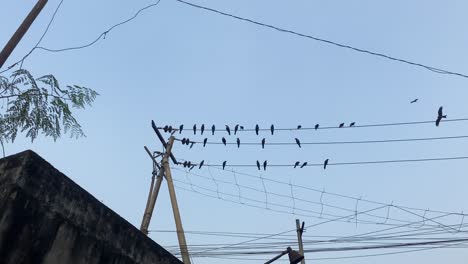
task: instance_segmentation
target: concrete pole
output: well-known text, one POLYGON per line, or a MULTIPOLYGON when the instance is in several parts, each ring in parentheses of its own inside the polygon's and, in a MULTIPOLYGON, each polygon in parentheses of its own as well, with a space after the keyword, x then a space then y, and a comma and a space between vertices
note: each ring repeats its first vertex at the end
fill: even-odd
POLYGON ((297 236, 298 238, 299 252, 303 257, 304 255, 304 259, 301 260, 301 264, 305 264, 305 259, 303 246, 302 237, 303 230, 300 224, 300 220, 298 219, 296 219, 297 236))
MULTIPOLYGON (((38 1, 11 38, 0 53, 0 69, 4 64, 22 38, 41 11, 48 1, 49 0, 38 0, 38 1)), ((7 11, 3 10, 5 12, 7 11)))
MULTIPOLYGON (((182 225, 180 214, 177 202, 176 195, 173 183, 171 172, 167 155, 165 155, 162 162, 162 165, 164 169, 166 178, 173 211, 178 239, 183 262, 185 264, 191 264, 190 259, 184 232, 182 225)), ((175 138, 172 135, 169 139, 166 149, 166 154, 171 152, 173 144, 175 138)))

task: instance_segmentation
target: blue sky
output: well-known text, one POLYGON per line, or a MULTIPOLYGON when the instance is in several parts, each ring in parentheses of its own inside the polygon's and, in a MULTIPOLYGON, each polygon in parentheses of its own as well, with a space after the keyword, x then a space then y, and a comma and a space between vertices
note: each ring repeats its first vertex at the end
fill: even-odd
MULTIPOLYGON (((23 64, 36 76, 54 74, 62 85, 75 84, 95 89, 101 94, 91 109, 75 112, 88 137, 76 140, 64 137, 56 142, 48 138, 39 138, 33 143, 21 137, 6 146, 7 155, 31 148, 131 223, 139 227, 145 205, 152 167, 143 146, 159 151, 161 147, 150 126, 151 119, 159 125, 171 124, 233 126, 238 123, 252 129, 258 123, 263 129, 273 124, 278 127, 312 126, 316 123, 331 126, 354 121, 361 124, 433 120, 440 105, 450 118, 468 118, 466 104, 468 79, 438 74, 419 68, 343 49, 196 9, 171 0, 162 0, 158 6, 145 11, 136 19, 110 32, 105 39, 86 49, 54 53, 36 50, 23 64), (408 104, 413 98, 420 98, 417 104, 408 104)), ((464 1, 246 1, 192 1, 196 3, 295 31, 453 71, 468 73, 467 55, 468 35, 464 34, 468 4, 464 1)), ((236 168, 239 172, 365 199, 420 208, 452 212, 468 211, 466 204, 466 160, 438 162, 331 167, 325 171, 318 168, 295 170, 288 168, 270 168, 260 174, 255 168, 236 168)), ((293 146, 243 146, 239 149, 215 145, 204 148, 195 145, 193 150, 176 143, 174 153, 177 158, 220 164, 223 160, 244 164, 267 159, 271 164, 292 163, 297 160, 320 162, 326 158, 338 162, 466 156, 467 139, 438 141, 358 145, 307 146, 300 149, 293 146)), ((276 233, 295 229, 295 215, 270 211, 208 197, 176 187, 184 228, 188 231, 276 233)), ((93 40, 109 27, 127 18, 152 1, 69 1, 65 0, 41 46, 54 49, 83 45, 93 40)), ((241 136, 243 142, 258 142, 265 136, 268 142, 290 142, 297 136, 302 142, 363 140, 467 135, 467 122, 453 122, 439 126, 429 125, 333 130, 277 132, 274 136, 244 132, 241 136)), ((319 261, 323 263, 376 263, 439 262, 462 263, 468 256, 468 250, 458 248, 433 250, 376 257, 319 261)), ((0 21, 0 46, 4 45, 36 1, 3 0, 0 21)), ((51 0, 6 63, 10 65, 22 57, 39 39, 59 1, 51 0)), ((305 234, 311 240, 315 235, 346 236, 386 228, 379 225, 357 225, 353 222, 325 224, 307 230, 305 234)), ((162 186, 150 229, 171 231, 175 228, 166 185, 162 186)), ((173 174, 178 186, 191 188, 180 182, 187 182, 233 194, 239 194, 231 185, 216 185, 206 179, 175 170, 173 174)), ((291 188, 267 183, 264 188, 260 180, 237 175, 240 184, 290 196, 291 188)), ((188 245, 242 242, 243 238, 214 237, 187 234, 188 245)), ((235 174, 207 168, 193 172, 217 180, 232 181, 235 174)), ((346 256, 390 252, 375 250, 338 253, 309 253, 306 258, 346 256)), ((175 233, 152 233, 151 237, 165 247, 178 245, 175 233)), ((357 201, 324 195, 321 201, 354 210, 357 201)), ((297 196, 319 203, 320 194, 293 189, 297 196)), ((195 263, 240 263, 240 260, 194 258, 195 263)), ((390 216, 408 221, 421 221, 414 215, 391 211, 390 216)), ((259 200, 266 199, 263 193, 242 190, 241 194, 259 200)), ((308 226, 324 219, 299 216, 308 226)), ((460 223, 461 218, 441 218, 447 224, 460 223)), ((358 210, 370 209, 370 205, 359 201, 358 210)), ((328 214, 343 215, 347 213, 329 208, 328 214)), ((226 133, 219 132, 212 139, 218 142, 226 133)), ((388 211, 384 209, 374 213, 385 218, 388 211)), ((184 134, 198 141, 204 137, 184 134)), ((280 203, 291 205, 291 199, 283 199, 280 203)), ((298 203, 310 210, 318 209, 298 203)), ((252 258, 268 259, 269 255, 252 258)))

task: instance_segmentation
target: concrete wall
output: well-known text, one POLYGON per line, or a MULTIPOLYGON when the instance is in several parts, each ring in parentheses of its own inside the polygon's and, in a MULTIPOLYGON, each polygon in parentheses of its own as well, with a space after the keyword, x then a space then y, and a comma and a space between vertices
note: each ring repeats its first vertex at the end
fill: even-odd
POLYGON ((49 264, 92 264, 97 263, 130 264, 138 263, 145 264, 183 263, 176 258, 129 223, 100 202, 87 192, 32 151, 26 151, 0 160, 0 264, 24 264, 28 263, 49 264))

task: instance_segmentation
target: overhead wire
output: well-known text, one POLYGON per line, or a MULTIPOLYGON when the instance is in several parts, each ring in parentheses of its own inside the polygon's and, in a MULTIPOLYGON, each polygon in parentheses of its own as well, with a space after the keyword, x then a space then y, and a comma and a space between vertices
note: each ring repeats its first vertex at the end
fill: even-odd
POLYGON ((361 48, 359 48, 348 45, 325 39, 306 34, 291 30, 282 28, 269 24, 264 23, 250 19, 227 13, 216 9, 204 6, 181 0, 174 0, 185 5, 214 13, 239 20, 275 30, 281 32, 291 34, 296 36, 311 39, 323 43, 345 49, 352 50, 356 52, 370 55, 405 64, 418 67, 440 74, 444 74, 457 76, 465 78, 468 78, 468 75, 456 72, 446 70, 430 66, 420 63, 414 62, 404 59, 399 58, 382 53, 376 52, 361 48))

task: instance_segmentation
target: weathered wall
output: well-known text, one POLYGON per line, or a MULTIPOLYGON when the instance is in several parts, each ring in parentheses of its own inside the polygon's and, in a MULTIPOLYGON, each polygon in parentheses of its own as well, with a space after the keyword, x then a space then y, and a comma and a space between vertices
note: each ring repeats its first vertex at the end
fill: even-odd
POLYGON ((0 264, 25 264, 29 263, 48 264, 91 264, 98 263, 131 264, 137 263, 150 264, 182 263, 176 258, 129 223, 100 202, 87 192, 32 151, 26 151, 0 160, 0 264))

